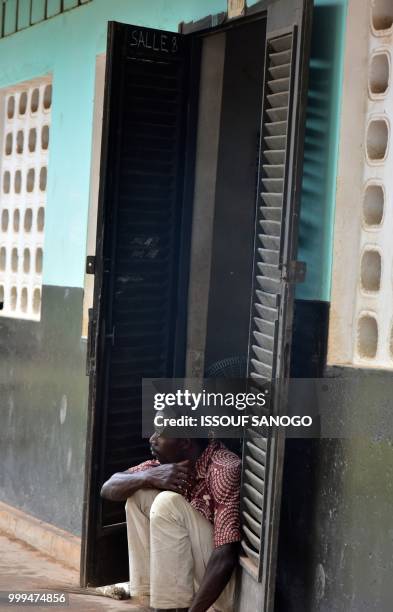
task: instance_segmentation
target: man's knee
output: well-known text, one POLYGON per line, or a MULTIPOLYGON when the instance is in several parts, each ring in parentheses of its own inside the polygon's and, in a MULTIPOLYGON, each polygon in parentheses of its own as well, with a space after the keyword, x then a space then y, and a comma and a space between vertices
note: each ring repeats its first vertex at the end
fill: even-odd
POLYGON ((158 494, 157 490, 149 489, 139 489, 128 498, 125 505, 126 513, 128 516, 141 512, 148 517, 149 515, 150 508, 154 500, 154 497, 158 494))
POLYGON ((130 509, 132 507, 136 507, 140 508, 142 504, 143 500, 143 495, 144 491, 142 489, 135 491, 131 496, 127 498, 126 503, 126 509, 130 509))
POLYGON ((157 518, 165 517, 166 518, 174 518, 181 512, 181 508, 185 501, 183 495, 170 491, 163 491, 158 494, 154 500, 150 510, 150 520, 154 521, 157 518))

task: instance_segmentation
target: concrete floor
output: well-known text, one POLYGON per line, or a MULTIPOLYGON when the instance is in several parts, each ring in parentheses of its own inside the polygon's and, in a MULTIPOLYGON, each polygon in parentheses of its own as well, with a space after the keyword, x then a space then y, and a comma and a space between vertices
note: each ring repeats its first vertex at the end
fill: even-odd
MULTIPOLYGON (((79 577, 77 572, 64 566, 45 556, 19 540, 13 539, 0 532, 0 591, 42 591, 46 590, 69 593, 69 607, 52 607, 52 609, 70 611, 88 611, 129 612, 134 611, 147 612, 149 609, 135 603, 131 600, 119 601, 85 592, 77 586, 79 577)), ((10 612, 10 610, 51 610, 49 606, 18 606, 6 604, 0 604, 0 610, 10 612)))

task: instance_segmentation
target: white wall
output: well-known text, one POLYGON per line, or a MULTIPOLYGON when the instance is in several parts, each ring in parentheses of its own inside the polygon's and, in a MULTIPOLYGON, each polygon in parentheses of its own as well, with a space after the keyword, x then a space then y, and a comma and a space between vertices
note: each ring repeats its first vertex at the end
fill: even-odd
POLYGON ((393 2, 389 0, 349 0, 344 75, 344 92, 337 190, 331 308, 328 362, 332 364, 351 364, 363 367, 393 368, 392 324, 393 320, 393 153, 391 144, 393 113, 392 63, 393 45, 393 2))

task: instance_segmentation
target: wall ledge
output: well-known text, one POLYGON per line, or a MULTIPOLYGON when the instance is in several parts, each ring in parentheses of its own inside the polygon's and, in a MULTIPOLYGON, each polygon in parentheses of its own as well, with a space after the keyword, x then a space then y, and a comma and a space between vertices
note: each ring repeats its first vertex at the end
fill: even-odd
POLYGON ((0 501, 0 530, 6 534, 22 541, 36 549, 40 552, 49 556, 69 567, 78 571, 80 567, 81 538, 50 524, 40 520, 27 513, 5 503, 0 501))

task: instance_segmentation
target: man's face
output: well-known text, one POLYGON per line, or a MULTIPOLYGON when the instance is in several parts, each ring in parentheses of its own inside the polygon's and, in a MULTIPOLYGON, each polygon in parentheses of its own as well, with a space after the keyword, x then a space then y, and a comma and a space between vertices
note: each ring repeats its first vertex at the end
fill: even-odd
POLYGON ((161 463, 176 463, 188 459, 185 441, 182 439, 165 437, 163 434, 154 433, 149 440, 152 454, 161 463))

